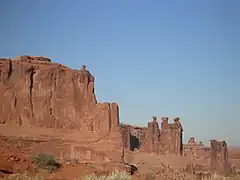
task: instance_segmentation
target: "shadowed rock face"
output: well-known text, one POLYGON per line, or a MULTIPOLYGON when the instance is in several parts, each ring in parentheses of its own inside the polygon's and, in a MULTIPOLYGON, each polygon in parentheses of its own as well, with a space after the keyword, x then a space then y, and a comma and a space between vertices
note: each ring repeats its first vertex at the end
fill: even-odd
POLYGON ((0 118, 0 124, 5 124, 28 125, 43 127, 56 128, 76 129, 84 131, 90 131, 101 132, 104 134, 117 130, 119 122, 118 107, 117 103, 97 103, 96 97, 94 91, 94 76, 83 66, 81 70, 74 70, 53 62, 48 58, 45 57, 21 56, 14 59, 0 59, 0 118))
POLYGON ((121 135, 122 135, 122 140, 124 148, 125 148, 132 151, 136 150, 141 148, 142 144, 144 143, 147 130, 147 128, 145 127, 134 126, 127 124, 122 124, 122 122, 119 126, 121 135))

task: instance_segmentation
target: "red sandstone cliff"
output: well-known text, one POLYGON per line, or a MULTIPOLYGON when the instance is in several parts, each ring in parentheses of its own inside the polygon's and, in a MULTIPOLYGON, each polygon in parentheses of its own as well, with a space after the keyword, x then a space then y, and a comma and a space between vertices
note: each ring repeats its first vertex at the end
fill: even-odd
POLYGON ((74 70, 53 62, 49 59, 45 57, 21 56, 14 59, 0 59, 0 124, 6 124, 29 125, 44 127, 77 129, 83 131, 87 131, 102 132, 104 135, 112 131, 116 131, 119 123, 118 106, 116 103, 97 103, 94 91, 94 76, 83 66, 81 70, 74 70))

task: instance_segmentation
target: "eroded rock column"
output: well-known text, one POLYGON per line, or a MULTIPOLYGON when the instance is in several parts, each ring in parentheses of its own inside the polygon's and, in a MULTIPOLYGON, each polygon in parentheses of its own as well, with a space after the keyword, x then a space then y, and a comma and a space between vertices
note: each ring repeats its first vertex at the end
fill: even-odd
POLYGON ((210 167, 212 172, 216 172, 220 174, 225 176, 229 176, 232 172, 231 166, 228 159, 228 152, 227 143, 224 141, 210 140, 211 149, 210 158, 210 167))
POLYGON ((159 147, 160 143, 159 145, 160 139, 160 132, 158 123, 156 117, 153 117, 153 121, 148 123, 148 126, 146 134, 145 141, 141 149, 141 151, 147 152, 150 153, 156 152, 154 153, 159 153, 159 147))
POLYGON ((111 131, 114 132, 118 130, 119 126, 119 108, 117 103, 111 103, 111 131))

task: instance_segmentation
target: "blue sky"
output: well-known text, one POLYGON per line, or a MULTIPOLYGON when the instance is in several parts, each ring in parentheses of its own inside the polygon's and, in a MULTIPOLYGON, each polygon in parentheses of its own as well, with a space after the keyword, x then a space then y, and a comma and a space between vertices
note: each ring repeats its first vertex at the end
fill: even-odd
POLYGON ((229 145, 240 145, 239 137, 240 115, 240 85, 239 81, 240 73, 240 1, 236 0, 170 0, 154 0, 150 1, 136 0, 106 0, 102 1, 96 0, 44 0, 40 1, 34 0, 0 0, 0 57, 12 57, 25 54, 49 56, 52 60, 80 70, 82 64, 86 64, 96 78, 96 92, 98 101, 111 101, 118 102, 120 106, 120 117, 122 122, 145 126, 152 116, 167 116, 171 117, 180 116, 184 129, 184 139, 194 136, 205 143, 214 138, 226 140, 229 145))

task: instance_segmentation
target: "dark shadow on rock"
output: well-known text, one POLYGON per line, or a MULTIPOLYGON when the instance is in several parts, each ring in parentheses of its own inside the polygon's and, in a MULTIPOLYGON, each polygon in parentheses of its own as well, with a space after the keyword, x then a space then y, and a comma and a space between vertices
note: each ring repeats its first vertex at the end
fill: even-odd
POLYGON ((1 170, 0 168, 0 174, 12 174, 14 173, 6 170, 1 170))
POLYGON ((132 175, 139 170, 138 169, 135 165, 130 165, 131 169, 130 167, 130 174, 132 175))
POLYGON ((135 148, 138 149, 139 149, 140 145, 139 140, 136 136, 130 135, 130 149, 132 152, 135 148))

